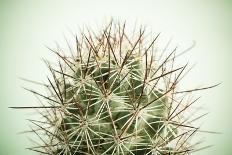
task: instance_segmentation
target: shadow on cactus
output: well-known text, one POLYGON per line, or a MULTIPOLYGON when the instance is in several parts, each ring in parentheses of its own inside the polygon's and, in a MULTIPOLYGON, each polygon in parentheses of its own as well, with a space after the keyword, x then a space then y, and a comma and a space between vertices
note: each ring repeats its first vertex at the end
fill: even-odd
POLYGON ((51 73, 48 83, 43 85, 51 92, 47 95, 43 95, 34 90, 26 89, 44 100, 40 107, 11 107, 14 108, 29 108, 36 109, 43 118, 40 120, 30 120, 33 125, 32 132, 38 136, 41 142, 36 142, 36 146, 29 149, 42 154, 61 155, 161 155, 188 154, 199 149, 198 142, 193 144, 189 142, 192 136, 196 133, 200 131, 198 127, 193 126, 192 122, 197 120, 203 116, 188 115, 187 111, 198 99, 191 99, 191 92, 210 88, 214 86, 183 91, 178 91, 178 84, 188 71, 186 71, 187 65, 179 66, 174 65, 175 59, 183 53, 176 54, 176 47, 168 54, 161 50, 160 56, 156 43, 159 38, 159 34, 155 36, 153 40, 149 40, 143 28, 133 33, 133 37, 126 33, 126 28, 125 24, 111 22, 97 34, 89 31, 75 38, 75 50, 71 50, 71 55, 63 55, 58 51, 51 49, 59 58, 58 64, 53 66, 46 61, 48 67, 51 73))

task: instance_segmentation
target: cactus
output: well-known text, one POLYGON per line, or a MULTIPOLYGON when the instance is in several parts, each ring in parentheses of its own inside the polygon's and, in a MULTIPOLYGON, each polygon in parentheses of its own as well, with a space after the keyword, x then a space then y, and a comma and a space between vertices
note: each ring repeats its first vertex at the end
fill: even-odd
POLYGON ((185 117, 185 112, 196 100, 189 100, 189 93, 195 90, 187 91, 178 91, 178 85, 183 76, 187 65, 174 68, 175 53, 176 49, 163 59, 157 56, 156 45, 159 34, 151 41, 146 41, 145 29, 141 28, 139 31, 135 32, 133 37, 126 33, 125 24, 118 24, 111 22, 98 34, 90 32, 88 34, 84 33, 79 37, 76 37, 75 52, 71 50, 71 55, 62 55, 57 50, 49 49, 57 55, 60 60, 56 68, 46 61, 48 67, 51 72, 51 77, 48 78, 48 84, 44 85, 49 91, 49 95, 43 95, 33 90, 26 89, 44 99, 45 103, 38 107, 30 107, 38 110, 43 120, 30 120, 33 125, 32 132, 38 136, 42 143, 37 142, 37 146, 29 148, 42 154, 61 155, 159 155, 190 154, 198 144, 190 144, 188 139, 198 131, 197 127, 192 126, 189 116, 185 117))

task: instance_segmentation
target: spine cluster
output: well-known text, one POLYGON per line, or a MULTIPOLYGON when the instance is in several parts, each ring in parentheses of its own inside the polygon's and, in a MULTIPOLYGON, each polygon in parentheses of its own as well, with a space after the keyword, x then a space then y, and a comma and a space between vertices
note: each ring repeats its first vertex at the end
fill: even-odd
POLYGON ((44 95, 32 90, 28 90, 44 99, 45 103, 39 107, 31 107, 38 109, 41 115, 43 120, 30 120, 34 126, 32 130, 40 139, 42 143, 30 149, 38 152, 42 154, 61 155, 175 155, 190 154, 198 144, 190 144, 189 139, 198 131, 197 127, 192 126, 192 122, 199 119, 193 116, 185 115, 186 112, 197 100, 192 99, 188 94, 195 90, 178 91, 178 85, 185 74, 186 65, 176 67, 174 63, 176 56, 176 49, 174 49, 168 54, 163 54, 159 57, 157 53, 157 45, 156 43, 159 38, 159 34, 155 36, 153 40, 148 40, 145 34, 145 29, 141 28, 130 37, 132 35, 127 34, 125 24, 117 24, 112 22, 97 34, 92 32, 86 33, 76 38, 75 50, 68 56, 51 49, 60 59, 56 67, 53 67, 47 62, 48 67, 51 72, 51 76, 45 86, 51 94, 44 95))

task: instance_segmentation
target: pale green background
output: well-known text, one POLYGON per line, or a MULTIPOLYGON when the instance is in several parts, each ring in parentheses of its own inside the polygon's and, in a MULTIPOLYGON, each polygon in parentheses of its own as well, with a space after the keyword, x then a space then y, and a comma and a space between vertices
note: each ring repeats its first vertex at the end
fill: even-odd
POLYGON ((16 106, 31 105, 36 101, 32 95, 24 91, 21 86, 32 86, 19 80, 18 77, 26 77, 34 80, 43 81, 46 77, 45 67, 41 59, 43 57, 53 60, 53 55, 43 45, 54 45, 54 41, 58 41, 62 39, 64 34, 68 33, 70 29, 77 29, 78 26, 82 27, 83 23, 94 26, 94 24, 100 25, 110 17, 115 17, 123 20, 134 21, 137 19, 140 23, 144 23, 151 27, 154 32, 162 32, 177 39, 180 46, 192 40, 197 42, 196 47, 180 61, 186 60, 194 63, 197 62, 196 66, 185 81, 189 87, 201 84, 213 84, 219 82, 223 82, 220 86, 211 90, 202 92, 202 97, 199 102, 211 113, 204 120, 203 128, 215 131, 219 131, 223 133, 219 135, 204 134, 205 144, 211 144, 215 146, 211 148, 195 154, 198 155, 232 155, 232 150, 231 146, 232 142, 232 101, 231 97, 232 83, 232 24, 232 1, 216 0, 143 0, 139 1, 113 0, 72 1, 66 0, 47 1, 43 0, 13 0, 5 1, 1 0, 0 3, 0 106, 0 155, 31 155, 36 153, 25 150, 30 144, 25 135, 18 135, 17 133, 26 129, 28 124, 25 120, 29 115, 27 112, 8 109, 7 106, 16 106))

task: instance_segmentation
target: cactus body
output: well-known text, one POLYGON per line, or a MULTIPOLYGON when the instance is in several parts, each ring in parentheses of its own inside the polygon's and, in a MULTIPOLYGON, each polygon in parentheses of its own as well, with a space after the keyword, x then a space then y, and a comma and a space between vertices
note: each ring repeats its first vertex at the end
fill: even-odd
POLYGON ((158 60, 155 51, 157 36, 147 44, 144 43, 145 38, 143 29, 136 33, 134 38, 129 38, 125 31, 125 25, 113 25, 116 23, 111 23, 97 35, 88 35, 83 34, 80 38, 76 37, 76 49, 71 56, 65 56, 53 50, 52 51, 57 54, 63 63, 58 63, 59 68, 52 67, 47 63, 54 79, 48 78, 49 83, 47 87, 50 93, 47 97, 32 90, 33 93, 45 99, 47 103, 40 107, 40 113, 46 121, 31 121, 38 128, 31 130, 35 133, 42 139, 43 144, 31 149, 42 154, 63 155, 161 155, 188 154, 193 150, 193 146, 188 143, 188 139, 193 135, 197 128, 192 127, 190 122, 186 121, 183 115, 185 111, 194 102, 185 102, 184 98, 176 98, 176 87, 186 66, 174 68, 173 65, 175 57, 174 51, 161 61, 158 60), (171 64, 171 68, 166 67, 171 64))

